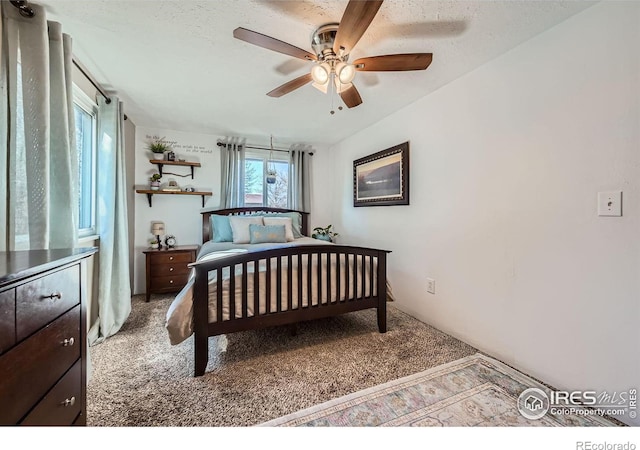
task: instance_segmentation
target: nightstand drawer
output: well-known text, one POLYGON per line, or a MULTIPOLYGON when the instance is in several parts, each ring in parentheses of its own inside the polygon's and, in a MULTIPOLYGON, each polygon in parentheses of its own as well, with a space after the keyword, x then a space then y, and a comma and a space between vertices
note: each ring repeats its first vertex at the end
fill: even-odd
POLYGON ((154 289, 167 289, 174 288, 177 290, 182 289, 187 282, 188 279, 188 275, 176 275, 178 276, 157 277, 153 279, 153 285, 154 289))
POLYGON ((17 287, 16 292, 16 303, 17 341, 20 341, 29 335, 74 306, 80 303, 80 281, 79 266, 75 265, 65 269, 45 276, 17 287))
POLYGON ((152 277, 169 276, 181 275, 188 274, 190 270, 188 266, 189 262, 181 262, 183 263, 169 264, 152 264, 150 271, 152 277))
POLYGON ((166 251, 166 253, 162 252, 154 253, 148 255, 151 259, 151 264, 165 264, 182 262, 189 263, 192 261, 192 257, 191 252, 166 251))

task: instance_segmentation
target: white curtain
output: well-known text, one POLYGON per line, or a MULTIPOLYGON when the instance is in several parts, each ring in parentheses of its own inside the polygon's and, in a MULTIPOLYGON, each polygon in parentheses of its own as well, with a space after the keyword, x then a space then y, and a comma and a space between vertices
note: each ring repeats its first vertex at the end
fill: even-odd
POLYGON ((70 248, 76 245, 78 205, 77 171, 71 73, 72 59, 72 41, 69 35, 63 34, 61 24, 47 21, 44 9, 37 5, 30 5, 36 13, 34 17, 23 17, 8 1, 1 3, 2 27, 2 41, 0 79, 0 110, 3 114, 0 126, 0 170, 5 174, 0 185, 0 219, 3 223, 0 250, 70 248))
POLYGON ((289 169, 288 192, 288 208, 306 212, 310 212, 311 208, 310 195, 310 175, 311 145, 295 144, 290 147, 289 154, 289 169))
POLYGON ((131 292, 129 278, 128 227, 126 200, 125 159, 124 149, 122 104, 116 96, 111 96, 111 102, 107 103, 102 97, 98 102, 97 128, 98 134, 98 167, 97 188, 98 192, 97 207, 97 225, 100 238, 100 250, 99 255, 100 275, 98 285, 98 317, 91 327, 89 333, 89 345, 100 343, 118 331, 129 316, 131 309, 131 292))
POLYGON ((239 138, 228 138, 221 147, 221 187, 220 208, 232 208, 244 206, 244 190, 245 168, 245 139, 239 138))

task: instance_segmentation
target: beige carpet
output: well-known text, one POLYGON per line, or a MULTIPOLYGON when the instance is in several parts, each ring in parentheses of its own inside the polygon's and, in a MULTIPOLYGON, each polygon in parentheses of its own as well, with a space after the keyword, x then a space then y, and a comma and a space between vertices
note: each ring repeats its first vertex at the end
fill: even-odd
POLYGON ((88 385, 87 410, 88 426, 252 426, 348 394, 418 372, 474 354, 475 349, 409 316, 390 305, 388 312, 388 333, 378 334, 375 310, 362 311, 337 317, 299 324, 296 336, 286 327, 229 334, 226 352, 221 350, 221 337, 210 338, 210 359, 206 375, 193 378, 193 338, 171 347, 164 325, 164 318, 172 297, 152 296, 151 302, 145 304, 143 296, 134 296, 132 313, 120 332, 100 344, 90 348, 93 373, 88 385))

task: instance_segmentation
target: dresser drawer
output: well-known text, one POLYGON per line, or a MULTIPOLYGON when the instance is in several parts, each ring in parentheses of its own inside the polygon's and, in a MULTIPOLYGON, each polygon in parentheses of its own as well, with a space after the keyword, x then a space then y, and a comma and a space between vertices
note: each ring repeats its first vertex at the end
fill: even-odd
POLYGON ((79 266, 75 265, 68 268, 45 276, 20 286, 16 287, 16 303, 17 341, 20 341, 80 302, 80 279, 79 266))
POLYGON ((0 293, 0 354, 4 353, 12 347, 16 343, 15 324, 15 289, 11 289, 0 293))
POLYGON ((153 279, 153 286, 154 290, 166 289, 170 289, 174 288, 177 290, 179 290, 186 285, 188 279, 188 275, 175 275, 177 276, 157 277, 153 279))
POLYGON ((165 276, 171 276, 189 274, 190 270, 191 270, 188 266, 189 262, 180 262, 173 264, 153 264, 150 269, 151 275, 152 277, 165 276))
POLYGON ((78 305, 32 336, 19 344, 0 357, 0 424, 15 424, 36 404, 74 363, 79 360, 84 343, 80 341, 80 329, 81 307, 78 305))
POLYGON ((35 407, 21 423, 21 425, 34 426, 68 426, 72 425, 82 410, 82 379, 81 375, 82 361, 78 360, 72 367, 35 407))
POLYGON ((192 262, 192 252, 167 251, 166 253, 161 252, 153 253, 149 254, 151 264, 163 264, 176 263, 181 262, 188 263, 192 262))

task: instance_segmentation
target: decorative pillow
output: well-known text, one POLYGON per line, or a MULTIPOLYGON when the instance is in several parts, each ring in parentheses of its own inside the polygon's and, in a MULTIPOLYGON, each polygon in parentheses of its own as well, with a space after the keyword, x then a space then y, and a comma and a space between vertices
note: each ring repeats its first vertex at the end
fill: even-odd
POLYGON ((249 225, 253 224, 258 225, 263 225, 263 218, 254 216, 250 217, 242 216, 229 216, 230 225, 232 229, 233 239, 233 243, 239 244, 240 242, 245 244, 250 243, 250 238, 249 225))
POLYGON ((285 225, 263 225, 249 224, 250 242, 251 244, 268 243, 283 243, 287 242, 285 230, 285 225))
POLYGON ((295 239, 302 238, 303 236, 301 232, 302 224, 302 214, 295 212, 277 213, 267 212, 259 212, 254 215, 259 215, 265 217, 288 217, 292 219, 292 226, 293 234, 295 239))
POLYGON ((265 225, 272 225, 274 226, 281 225, 285 227, 286 240, 290 242, 294 240, 294 235, 292 227, 292 219, 289 217, 270 217, 266 216, 262 218, 265 225))
POLYGON ((214 214, 210 216, 210 226, 213 232, 212 238, 213 242, 233 242, 233 232, 229 220, 229 216, 217 215, 214 214))

